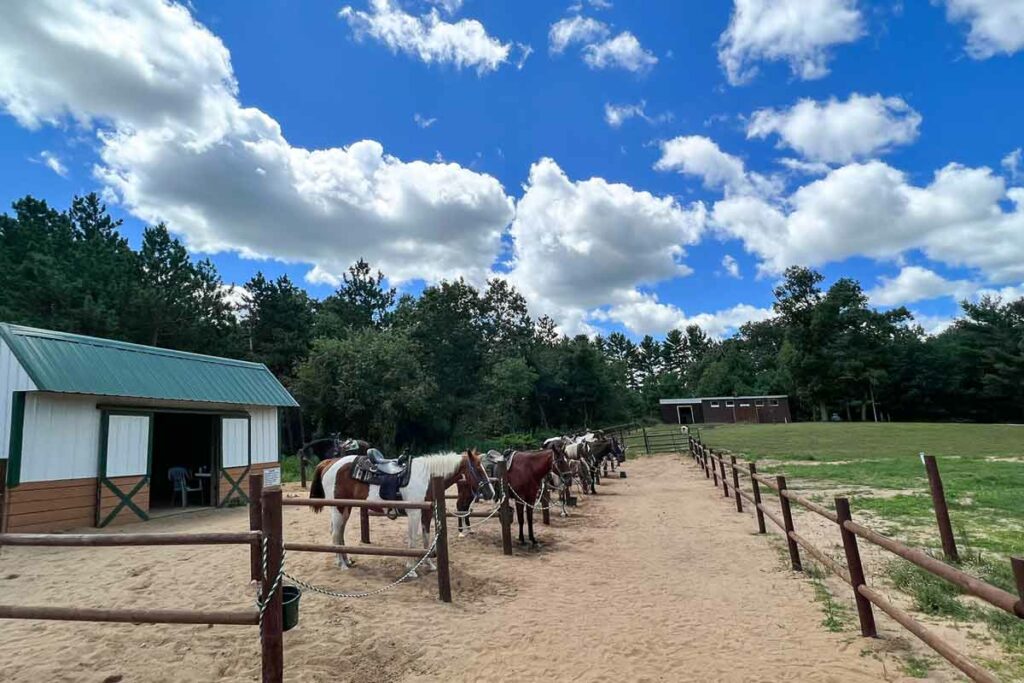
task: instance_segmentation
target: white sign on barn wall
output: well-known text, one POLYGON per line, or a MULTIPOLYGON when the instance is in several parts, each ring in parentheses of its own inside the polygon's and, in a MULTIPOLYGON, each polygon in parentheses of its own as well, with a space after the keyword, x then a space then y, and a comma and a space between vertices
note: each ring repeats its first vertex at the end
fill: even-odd
POLYGON ((263 470, 264 485, 265 487, 274 486, 279 486, 281 483, 281 470, 279 466, 274 468, 267 468, 263 470))

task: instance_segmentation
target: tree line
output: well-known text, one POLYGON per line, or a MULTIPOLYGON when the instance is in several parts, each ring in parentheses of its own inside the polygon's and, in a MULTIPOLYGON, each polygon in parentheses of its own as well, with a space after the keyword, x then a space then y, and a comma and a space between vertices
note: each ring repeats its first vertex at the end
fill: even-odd
POLYGON ((615 423, 656 415, 659 397, 789 394, 799 419, 852 419, 1020 421, 1024 414, 1024 300, 963 302, 963 317, 940 335, 927 336, 906 309, 874 310, 857 281, 842 278, 824 290, 821 275, 807 268, 791 267, 775 290, 774 317, 745 325, 731 338, 716 340, 695 325, 635 342, 620 332, 594 337, 561 335, 551 318, 531 319, 524 297, 504 279, 494 277, 481 290, 460 279, 428 286, 415 296, 387 287, 385 275, 361 260, 351 266, 332 295, 316 301, 286 276, 271 279, 258 272, 242 286, 242 304, 233 304, 212 261, 192 259, 184 245, 161 224, 145 229, 138 250, 131 248, 98 196, 75 197, 65 212, 29 196, 15 202, 11 213, 0 216, 0 320, 265 363, 301 401, 303 430, 289 420, 289 444, 335 431, 364 437, 390 448, 421 448, 468 442, 490 436, 615 423))

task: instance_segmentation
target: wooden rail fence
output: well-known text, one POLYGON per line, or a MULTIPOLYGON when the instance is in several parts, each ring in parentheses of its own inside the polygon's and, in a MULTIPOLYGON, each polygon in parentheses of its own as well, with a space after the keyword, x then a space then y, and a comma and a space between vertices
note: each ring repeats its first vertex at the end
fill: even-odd
MULTIPOLYGON (((341 506, 365 509, 382 505, 379 501, 290 498, 284 500, 280 486, 263 488, 263 473, 252 473, 249 477, 249 510, 250 532, 88 534, 42 534, 22 533, 0 534, 0 546, 99 547, 188 545, 247 545, 250 549, 250 577, 260 584, 261 602, 266 605, 262 620, 258 608, 229 611, 119 608, 104 609, 83 607, 0 605, 0 619, 21 619, 155 624, 159 623, 260 626, 262 680, 266 683, 282 683, 284 670, 283 639, 282 570, 284 551, 338 553, 411 557, 422 557, 425 551, 403 548, 357 547, 283 542, 283 506, 341 506)), ((432 502, 386 502, 389 507, 420 510, 429 513, 436 511, 438 541, 435 549, 439 597, 443 602, 451 602, 444 486, 443 479, 436 477, 431 480, 432 502)))
MULTIPOLYGON (((766 533, 765 519, 770 520, 785 535, 791 565, 794 571, 802 571, 801 549, 849 585, 854 593, 861 633, 866 637, 875 637, 877 633, 873 611, 875 606, 912 633, 972 680, 987 683, 996 683, 998 679, 868 585, 859 551, 858 539, 866 541, 894 554, 924 570, 957 586, 965 593, 1024 620, 1024 558, 1011 558, 1018 596, 983 581, 918 549, 908 547, 853 520, 848 498, 835 497, 835 513, 791 491, 784 476, 768 477, 758 473, 755 462, 740 462, 733 456, 726 457, 703 444, 699 438, 689 437, 689 454, 716 488, 721 487, 724 497, 733 499, 738 512, 744 512, 744 502, 748 503, 755 514, 759 533, 766 533), (793 503, 838 525, 846 562, 845 566, 811 544, 795 530, 792 512, 793 503), (777 494, 781 517, 765 506, 761 490, 762 485, 777 494), (749 483, 750 493, 742 489, 741 478, 749 483), (728 468, 732 477, 725 476, 728 468)), ((957 556, 949 525, 944 496, 941 505, 935 504, 945 556, 951 560, 957 556)), ((934 498, 939 473, 934 463, 925 461, 934 498)))

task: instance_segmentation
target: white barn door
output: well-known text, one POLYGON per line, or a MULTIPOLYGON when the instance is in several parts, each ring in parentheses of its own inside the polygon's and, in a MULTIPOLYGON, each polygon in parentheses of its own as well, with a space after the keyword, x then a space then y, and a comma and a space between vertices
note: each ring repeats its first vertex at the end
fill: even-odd
POLYGON ((223 416, 221 420, 221 440, 220 449, 221 457, 220 480, 218 485, 219 505, 248 503, 248 499, 244 488, 251 463, 250 417, 233 417, 223 416))
POLYGON ((115 523, 123 523, 148 519, 149 487, 151 472, 152 434, 153 415, 148 413, 120 413, 104 411, 101 417, 100 444, 96 525, 102 527, 115 523))

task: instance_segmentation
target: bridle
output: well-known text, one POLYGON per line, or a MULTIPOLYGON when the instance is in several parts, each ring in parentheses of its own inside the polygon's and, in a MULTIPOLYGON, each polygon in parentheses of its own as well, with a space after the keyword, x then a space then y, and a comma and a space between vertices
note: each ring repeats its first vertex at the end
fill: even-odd
POLYGON ((474 492, 474 500, 482 498, 481 491, 485 484, 491 489, 491 497, 495 497, 496 493, 481 465, 474 462, 471 453, 466 453, 467 474, 471 481, 470 482, 474 492), (480 472, 477 471, 477 467, 480 467, 480 472))

